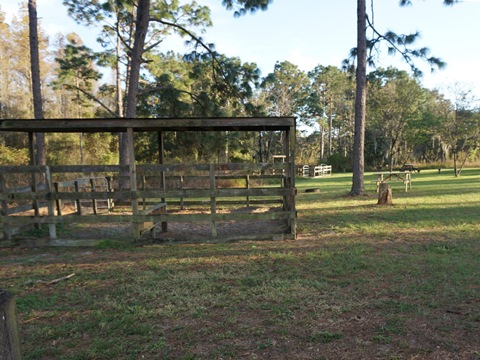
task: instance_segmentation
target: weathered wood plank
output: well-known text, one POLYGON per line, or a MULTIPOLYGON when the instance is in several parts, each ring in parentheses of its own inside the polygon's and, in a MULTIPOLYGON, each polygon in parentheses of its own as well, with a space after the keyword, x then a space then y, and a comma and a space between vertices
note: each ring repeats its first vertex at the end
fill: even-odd
MULTIPOLYGON (((241 205, 245 206, 252 205, 256 205, 279 204, 283 204, 283 199, 248 199, 248 201, 244 200, 217 200, 217 205, 241 205)), ((210 200, 200 201, 183 201, 183 206, 202 205, 206 205, 210 204, 210 200)), ((173 207, 182 205, 182 200, 169 200, 169 206, 173 207)))
POLYGON ((177 118, 171 119, 166 118, 158 119, 142 119, 140 118, 130 119, 43 119, 34 121, 28 120, 9 120, 11 119, 0 120, 0 131, 39 132, 126 132, 130 127, 136 131, 251 131, 261 129, 265 131, 273 131, 286 130, 295 123, 295 118, 291 117, 268 117, 246 118, 185 118, 181 119, 177 118))
MULTIPOLYGON (((50 166, 50 171, 53 173, 104 173, 119 172, 128 168, 127 166, 115 165, 56 165, 54 166, 50 166)), ((34 173, 41 174, 45 172, 45 166, 23 165, 25 166, 0 166, 0 173, 10 174, 19 173, 34 173)))
POLYGON ((118 173, 122 171, 128 171, 128 165, 56 165, 51 167, 51 172, 54 173, 118 173))
POLYGON ((140 211, 138 212, 143 215, 148 214, 154 213, 156 211, 160 209, 165 209, 165 208, 167 204, 162 202, 160 203, 156 203, 153 205, 147 208, 140 211))
MULTIPOLYGON (((11 208, 7 208, 7 215, 9 215, 23 212, 31 210, 33 210, 33 205, 31 204, 26 204, 24 205, 18 206, 11 208)), ((39 207, 42 207, 46 206, 46 204, 44 204, 41 206, 39 204, 39 207)))
MULTIPOLYGON (((193 180, 200 179, 209 179, 209 175, 193 175, 189 176, 185 175, 170 175, 165 177, 166 180, 179 180, 182 178, 195 179, 193 180)), ((285 178, 285 175, 248 175, 251 180, 272 180, 276 179, 281 180, 285 178)), ((245 175, 215 175, 216 180, 232 180, 245 179, 245 175)), ((161 179, 161 175, 142 175, 148 184, 148 181, 157 180, 161 179)))
MULTIPOLYGON (((137 166, 137 173, 142 174, 149 172, 177 172, 205 171, 205 172, 209 171, 209 164, 143 164, 137 166)), ((262 171, 271 170, 273 169, 280 170, 289 168, 289 163, 226 163, 224 164, 214 164, 214 171, 262 171)))
MULTIPOLYGON (((165 214, 166 212, 166 205, 168 205, 164 202, 160 202, 160 203, 153 204, 153 205, 143 210, 139 211, 140 216, 141 215, 152 215, 165 214)), ((151 229, 156 224, 153 222, 144 222, 139 225, 139 230, 142 232, 146 230, 151 229)), ((166 230, 166 223, 162 223, 162 229, 164 226, 166 230)))

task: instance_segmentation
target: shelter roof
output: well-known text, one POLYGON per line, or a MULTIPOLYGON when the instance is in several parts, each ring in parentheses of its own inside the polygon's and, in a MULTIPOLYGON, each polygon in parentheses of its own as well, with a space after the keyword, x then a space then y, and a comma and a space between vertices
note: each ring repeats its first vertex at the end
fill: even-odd
POLYGON ((58 119, 24 120, 8 119, 0 120, 0 131, 32 132, 126 132, 128 128, 141 132, 156 131, 275 131, 286 130, 295 125, 295 117, 240 117, 226 118, 162 118, 158 119, 148 118, 142 118, 128 119, 124 118, 80 119, 58 119))

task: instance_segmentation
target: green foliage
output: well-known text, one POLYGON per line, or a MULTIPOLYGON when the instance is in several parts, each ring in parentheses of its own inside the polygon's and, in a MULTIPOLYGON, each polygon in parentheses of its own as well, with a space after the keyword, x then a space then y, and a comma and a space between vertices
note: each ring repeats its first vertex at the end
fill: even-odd
POLYGON ((369 88, 367 105, 368 105, 369 120, 368 127, 370 131, 376 138, 376 153, 382 153, 386 163, 392 168, 395 161, 402 163, 404 162, 398 156, 401 152, 408 133, 414 122, 421 118, 426 97, 426 92, 420 85, 405 72, 390 68, 388 69, 380 69, 369 74, 369 88), (384 144, 384 149, 377 145, 384 144))
POLYGON ((277 62, 273 72, 267 75, 261 84, 261 86, 266 95, 266 98, 269 102, 269 115, 274 116, 293 116, 299 112, 304 102, 307 95, 307 91, 309 80, 305 72, 301 71, 298 66, 287 61, 282 62, 277 62))
POLYGON ((22 149, 18 149, 4 145, 0 143, 0 166, 15 165, 29 165, 29 156, 28 149, 24 148, 22 149))
POLYGON ((243 16, 249 12, 254 13, 259 10, 267 10, 268 6, 274 0, 222 0, 222 4, 229 10, 234 10, 234 16, 237 17, 243 16))
POLYGON ((54 82, 55 86, 63 86, 75 90, 80 89, 86 91, 91 90, 95 81, 99 80, 103 75, 94 69, 94 63, 96 56, 91 49, 81 44, 81 42, 75 34, 69 34, 67 37, 69 42, 63 51, 62 57, 59 57, 55 59, 59 65, 59 71, 58 80, 54 82))
POLYGON ((330 155, 327 160, 327 163, 332 166, 332 170, 335 172, 342 172, 351 171, 352 161, 352 159, 341 154, 337 153, 330 155))

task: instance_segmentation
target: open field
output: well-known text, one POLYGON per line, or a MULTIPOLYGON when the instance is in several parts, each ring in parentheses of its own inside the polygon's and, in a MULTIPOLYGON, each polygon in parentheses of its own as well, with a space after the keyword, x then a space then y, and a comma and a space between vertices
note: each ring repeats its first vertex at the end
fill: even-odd
POLYGON ((402 183, 392 183, 394 206, 378 207, 373 174, 365 174, 367 195, 356 198, 347 196, 351 183, 351 174, 340 174, 318 179, 298 179, 298 240, 191 245, 162 245, 118 246, 107 242, 96 248, 0 249, 0 287, 16 294, 24 359, 383 359, 480 359, 480 169, 465 169, 460 178, 454 178, 452 171, 427 170, 413 176, 412 191, 404 192, 402 183), (53 280, 75 273, 70 279, 49 284, 53 280), (321 193, 304 193, 306 188, 321 188, 321 193))

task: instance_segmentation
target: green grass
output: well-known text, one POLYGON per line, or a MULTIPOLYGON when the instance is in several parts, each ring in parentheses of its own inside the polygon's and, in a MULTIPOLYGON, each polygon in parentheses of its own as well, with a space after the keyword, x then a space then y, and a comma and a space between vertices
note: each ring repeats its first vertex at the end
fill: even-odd
POLYGON ((237 242, 229 244, 121 246, 107 242, 96 248, 70 249, 0 249, 0 286, 16 294, 23 355, 25 359, 229 359, 248 358, 281 359, 309 358, 313 359, 364 358, 399 359, 480 358, 480 173, 480 169, 466 169, 458 179, 450 172, 424 171, 413 176, 412 191, 404 192, 402 183, 392 183, 394 206, 378 207, 373 174, 365 174, 367 195, 355 198, 348 196, 351 184, 351 174, 340 174, 318 179, 298 179, 298 241, 237 242), (73 273, 72 279, 49 285, 45 282, 73 273), (321 193, 304 193, 305 188, 320 187, 321 193))

